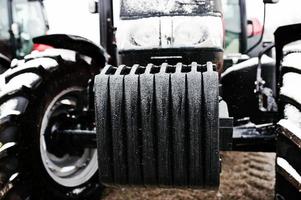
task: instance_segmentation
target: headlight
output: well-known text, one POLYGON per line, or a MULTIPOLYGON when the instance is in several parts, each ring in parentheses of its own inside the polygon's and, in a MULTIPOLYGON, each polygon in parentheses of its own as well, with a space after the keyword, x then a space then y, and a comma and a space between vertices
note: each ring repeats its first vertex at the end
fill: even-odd
POLYGON ((117 31, 116 35, 117 45, 119 50, 144 49, 158 48, 160 46, 159 39, 159 19, 160 18, 157 17, 153 18, 149 18, 130 20, 122 20, 115 22, 117 26, 117 31))
POLYGON ((192 47, 223 48, 223 38, 224 32, 222 23, 222 19, 220 17, 210 16, 180 16, 176 17, 173 17, 173 34, 174 40, 173 47, 192 47))
POLYGON ((133 28, 130 32, 129 37, 130 42, 135 46, 139 46, 147 48, 148 47, 157 47, 160 45, 159 40, 159 28, 157 23, 152 24, 145 22, 147 23, 142 23, 138 26, 133 28))
POLYGON ((222 20, 220 17, 210 16, 177 16, 171 17, 155 17, 130 20, 119 20, 117 26, 117 32, 116 36, 118 48, 120 50, 151 49, 156 48, 176 48, 183 47, 216 48, 223 48, 223 29, 222 20))
POLYGON ((174 46, 193 46, 198 45, 205 41, 208 37, 208 33, 206 29, 207 28, 203 26, 202 27, 200 23, 181 23, 176 26, 173 33, 174 41, 174 46))

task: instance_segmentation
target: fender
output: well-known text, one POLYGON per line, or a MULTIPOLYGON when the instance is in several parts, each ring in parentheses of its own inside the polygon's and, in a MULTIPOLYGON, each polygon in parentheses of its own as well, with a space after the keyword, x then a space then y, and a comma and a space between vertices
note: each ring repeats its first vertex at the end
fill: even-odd
MULTIPOLYGON (((222 85, 222 96, 225 101, 228 105, 229 112, 230 116, 236 119, 241 119, 247 117, 254 123, 270 123, 272 120, 272 112, 265 113, 259 110, 258 101, 257 95, 254 93, 256 77, 257 76, 258 58, 252 58, 248 60, 232 66, 225 71, 221 76, 220 82, 222 85)), ((262 56, 262 77, 266 82, 264 86, 271 89, 274 97, 276 92, 275 67, 275 60, 267 56, 262 56)))
POLYGON ((61 34, 52 34, 50 35, 45 35, 33 38, 33 42, 36 44, 41 44, 48 45, 55 48, 66 49, 75 51, 79 53, 80 54, 88 56, 92 58, 95 62, 96 63, 101 65, 104 66, 107 61, 109 57, 105 49, 100 46, 97 45, 91 41, 83 37, 73 35, 61 34))
POLYGON ((11 60, 7 57, 4 55, 0 53, 0 67, 1 65, 0 69, 0 73, 2 73, 1 71, 9 68, 10 66, 11 60))

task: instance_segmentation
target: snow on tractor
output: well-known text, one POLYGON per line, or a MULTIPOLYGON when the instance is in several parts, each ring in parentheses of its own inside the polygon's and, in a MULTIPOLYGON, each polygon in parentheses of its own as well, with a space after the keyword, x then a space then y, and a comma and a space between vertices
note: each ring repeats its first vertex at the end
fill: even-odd
MULTIPOLYGON (((179 0, 175 1, 163 0, 158 1, 140 0, 99 0, 97 10, 100 17, 100 35, 102 48, 83 38, 69 35, 49 35, 35 38, 33 42, 54 47, 43 52, 33 52, 22 60, 12 63, 11 68, 1 75, 2 84, 0 90, 0 194, 3 199, 98 199, 105 185, 159 187, 180 187, 214 189, 218 188, 221 168, 220 150, 264 151, 277 152, 275 197, 279 199, 300 199, 301 171, 300 153, 301 137, 301 99, 298 87, 301 83, 300 66, 298 60, 301 56, 297 41, 301 39, 301 24, 280 27, 275 33, 275 45, 269 46, 259 55, 259 59, 244 61, 223 71, 223 60, 224 33, 221 0, 179 0), (277 56, 276 62, 262 55, 275 46, 277 56)), ((239 36, 246 39, 245 28, 239 36)), ((243 5, 244 0, 237 0, 236 5, 243 5)), ((265 0, 265 4, 276 2, 265 0)))

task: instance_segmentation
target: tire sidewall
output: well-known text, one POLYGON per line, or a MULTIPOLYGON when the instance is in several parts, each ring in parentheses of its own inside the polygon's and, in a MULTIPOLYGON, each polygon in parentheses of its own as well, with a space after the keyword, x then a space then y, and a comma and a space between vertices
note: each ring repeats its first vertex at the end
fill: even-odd
POLYGON ((98 178, 97 173, 86 183, 76 187, 64 187, 53 180, 49 175, 45 168, 41 158, 40 147, 40 132, 42 120, 46 110, 49 105, 58 94, 67 89, 73 87, 79 87, 84 89, 87 85, 88 81, 93 75, 89 70, 88 66, 79 66, 76 64, 71 62, 66 64, 63 66, 58 66, 58 70, 52 73, 34 92, 33 97, 34 101, 31 101, 24 116, 25 122, 23 125, 22 130, 30 130, 30 135, 26 134, 26 136, 20 139, 24 142, 21 146, 26 148, 21 150, 24 151, 23 162, 25 165, 22 169, 28 169, 33 172, 29 175, 33 181, 34 179, 33 185, 34 197, 46 199, 93 199, 93 195, 100 193, 101 187, 98 183, 98 178), (71 195, 73 190, 79 188, 85 188, 75 195, 71 195))

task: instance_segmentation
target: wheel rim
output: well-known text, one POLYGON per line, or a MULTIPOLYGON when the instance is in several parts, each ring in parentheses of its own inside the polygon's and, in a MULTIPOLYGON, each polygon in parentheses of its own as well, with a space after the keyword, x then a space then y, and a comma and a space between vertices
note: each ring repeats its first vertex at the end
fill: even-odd
POLYGON ((47 172, 52 179, 59 184, 68 187, 74 187, 79 186, 87 182, 96 172, 98 168, 97 161, 97 154, 95 149, 83 149, 82 154, 74 156, 67 153, 63 156, 59 157, 49 152, 47 146, 46 138, 46 134, 45 134, 49 127, 49 122, 52 116, 58 108, 57 104, 58 105, 65 104, 69 104, 76 107, 76 101, 72 101, 71 96, 79 93, 82 89, 78 87, 73 87, 65 90, 58 94, 50 103, 47 107, 46 111, 43 117, 40 132, 40 152, 43 164, 47 172))

